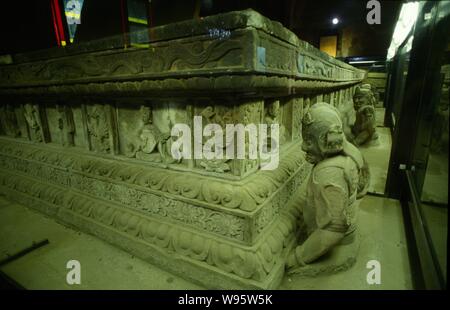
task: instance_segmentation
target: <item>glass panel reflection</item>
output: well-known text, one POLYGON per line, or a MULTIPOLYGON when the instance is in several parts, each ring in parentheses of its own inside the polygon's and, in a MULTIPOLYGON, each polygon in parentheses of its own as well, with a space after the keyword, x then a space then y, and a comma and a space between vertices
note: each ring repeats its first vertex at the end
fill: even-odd
POLYGON ((422 202, 422 209, 429 232, 434 250, 443 275, 446 276, 448 220, 448 165, 449 161, 448 157, 449 137, 449 98, 450 76, 450 51, 448 48, 443 60, 440 72, 441 76, 439 89, 440 93, 435 98, 432 103, 434 108, 432 127, 432 132, 422 194, 421 198, 422 202))

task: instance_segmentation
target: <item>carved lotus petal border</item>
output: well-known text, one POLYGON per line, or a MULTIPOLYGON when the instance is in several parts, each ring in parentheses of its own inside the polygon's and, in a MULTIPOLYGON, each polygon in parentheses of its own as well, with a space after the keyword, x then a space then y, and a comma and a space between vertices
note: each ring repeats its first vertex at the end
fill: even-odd
POLYGON ((16 157, 28 160, 41 162, 67 171, 71 171, 89 176, 105 178, 113 181, 119 181, 167 193, 229 209, 237 209, 248 212, 253 212, 263 205, 274 192, 294 173, 304 164, 304 159, 299 146, 291 148, 287 154, 283 156, 278 168, 273 171, 260 171, 239 182, 220 180, 191 173, 171 171, 155 167, 149 168, 138 165, 117 160, 98 157, 88 154, 80 156, 68 151, 49 150, 39 146, 5 141, 0 138, 0 154, 16 157))
POLYGON ((59 186, 46 184, 29 177, 19 176, 5 172, 0 175, 0 191, 20 202, 57 218, 70 222, 69 218, 74 220, 70 224, 75 224, 81 221, 86 223, 91 222, 107 228, 111 232, 124 234, 129 238, 143 241, 148 246, 155 246, 166 251, 166 254, 175 253, 182 255, 184 259, 197 261, 242 278, 261 282, 265 280, 275 267, 290 239, 292 239, 296 225, 296 219, 299 215, 297 208, 291 207, 280 214, 277 222, 261 241, 253 247, 247 247, 238 245, 177 226, 146 217, 136 212, 100 202, 98 200, 83 196, 59 186))

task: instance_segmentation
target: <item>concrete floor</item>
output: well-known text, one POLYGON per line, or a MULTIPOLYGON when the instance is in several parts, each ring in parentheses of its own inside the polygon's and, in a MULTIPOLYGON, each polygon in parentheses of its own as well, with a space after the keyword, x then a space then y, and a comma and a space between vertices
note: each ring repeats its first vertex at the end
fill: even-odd
MULTIPOLYGON (((31 245, 33 241, 39 241, 47 238, 50 243, 29 253, 24 256, 1 267, 1 271, 28 289, 177 289, 181 290, 202 288, 147 263, 131 255, 92 236, 70 229, 35 211, 7 200, 0 196, 0 260, 18 251, 31 245), (81 285, 67 285, 66 280, 67 271, 66 263, 74 258, 81 263, 81 285)), ((359 260, 350 270, 333 275, 314 278, 285 278, 280 288, 288 290, 307 289, 412 289, 401 209, 397 201, 371 196, 366 196, 360 206, 360 231, 362 238, 359 260), (368 285, 366 281, 367 272, 366 263, 374 259, 381 263, 381 285, 368 285)))
POLYGON ((0 260, 31 245, 33 241, 39 241, 47 238, 50 243, 0 268, 6 274, 27 289, 165 289, 170 290, 179 289, 201 289, 201 288, 169 273, 153 266, 97 238, 66 227, 47 217, 42 214, 18 204, 10 202, 0 196, 0 260), (79 260, 81 267, 81 285, 68 285, 66 281, 67 272, 66 263, 72 259, 79 260))
POLYGON ((389 164, 390 155, 392 144, 390 129, 386 127, 377 127, 379 138, 376 140, 359 147, 360 150, 366 159, 369 165, 371 177, 368 192, 379 194, 384 194, 389 164))
POLYGON ((369 164, 371 177, 368 193, 385 194, 385 188, 392 144, 391 132, 389 128, 384 126, 385 108, 379 107, 375 109, 376 115, 377 131, 379 138, 364 145, 359 147, 360 150, 369 164))
MULTIPOLYGON (((386 108, 380 107, 376 107, 376 123, 378 127, 384 127, 385 109, 386 108)), ((384 105, 381 102, 380 106, 384 105)))
POLYGON ((358 219, 359 217, 359 232, 361 236, 361 246, 357 262, 352 268, 346 271, 332 275, 313 278, 293 278, 285 277, 280 289, 326 289, 361 290, 386 289, 393 290, 413 288, 410 267, 407 250, 404 227, 401 209, 399 201, 367 195, 360 204, 358 219), (381 285, 369 285, 366 280, 366 276, 369 271, 365 265, 371 260, 378 260, 381 266, 381 285))

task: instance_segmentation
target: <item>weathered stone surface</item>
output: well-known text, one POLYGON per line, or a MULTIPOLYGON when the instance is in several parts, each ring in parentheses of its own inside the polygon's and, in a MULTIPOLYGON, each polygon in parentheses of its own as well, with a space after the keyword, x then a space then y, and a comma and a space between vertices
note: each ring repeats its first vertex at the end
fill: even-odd
POLYGON ((67 92, 83 93, 81 83, 86 87, 85 91, 90 94, 107 92, 112 90, 109 85, 104 85, 105 89, 96 83, 102 83, 120 80, 124 88, 114 90, 130 94, 159 87, 157 85, 147 85, 142 81, 158 78, 160 87, 167 91, 182 91, 193 87, 185 79, 197 76, 191 83, 202 89, 221 89, 234 86, 229 78, 222 87, 214 85, 221 75, 234 77, 248 90, 263 87, 258 81, 247 81, 252 75, 242 77, 241 73, 252 74, 276 74, 287 78, 270 87, 283 88, 296 88, 294 81, 300 78, 312 78, 316 80, 333 82, 329 86, 341 82, 358 82, 363 78, 364 72, 336 60, 305 42, 301 41, 292 33, 277 23, 271 21, 251 10, 239 12, 233 12, 204 18, 200 21, 187 21, 182 23, 158 27, 153 30, 155 38, 149 49, 119 49, 88 53, 83 47, 78 47, 82 52, 52 58, 20 63, 0 67, 1 84, 0 89, 2 93, 14 93, 14 86, 33 87, 33 94, 40 94, 67 92), (231 29, 231 37, 218 40, 207 31, 215 27, 231 29), (85 83, 95 83, 89 87, 85 83))
POLYGON ((376 106, 378 107, 382 107, 385 95, 386 86, 387 82, 387 74, 383 72, 371 72, 369 71, 366 78, 364 79, 362 83, 364 84, 366 83, 371 85, 371 89, 374 94, 376 101, 376 106))
POLYGON ((333 274, 345 271, 352 267, 356 262, 358 256, 360 245, 360 238, 357 232, 353 238, 355 239, 347 242, 342 242, 338 244, 328 253, 317 260, 312 264, 307 265, 289 270, 287 274, 298 277, 314 277, 333 274))
MULTIPOLYGON (((364 76, 363 72, 332 58, 301 41, 286 29, 251 10, 246 10, 154 28, 149 49, 122 49, 114 39, 44 52, 13 55, 13 63, 0 66, 0 192, 63 222, 100 237, 151 262, 212 288, 275 288, 283 275, 285 258, 294 246, 298 229, 299 209, 291 199, 312 170, 301 151, 302 135, 301 121, 305 109, 325 99, 335 106, 346 105, 351 99, 355 87, 364 76), (220 159, 174 159, 169 151, 174 138, 169 135, 174 124, 183 123, 192 128, 195 115, 202 119, 201 131, 209 124, 227 125, 280 124, 280 165, 274 170, 262 170, 262 158, 220 159), (227 29, 229 37, 214 37, 214 28, 227 29)), ((244 144, 248 147, 250 137, 246 137, 244 144)), ((198 144, 205 146, 205 139, 198 144)))
POLYGON ((358 245, 356 239, 358 199, 365 194, 368 186, 367 167, 363 158, 358 149, 346 140, 338 110, 326 103, 317 103, 306 112, 303 121, 303 127, 304 139, 302 148, 306 153, 306 159, 314 165, 308 181, 305 206, 303 208, 303 215, 307 231, 307 238, 293 250, 287 261, 287 267, 290 273, 295 274, 312 276, 324 273, 331 273, 349 268, 356 260, 358 245))
POLYGON ((376 100, 371 88, 370 84, 363 84, 362 86, 357 88, 353 97, 354 107, 356 113, 356 117, 355 122, 352 126, 352 135, 350 139, 355 145, 361 145, 366 143, 370 141, 378 139, 378 134, 376 131, 376 117, 375 108, 376 100))

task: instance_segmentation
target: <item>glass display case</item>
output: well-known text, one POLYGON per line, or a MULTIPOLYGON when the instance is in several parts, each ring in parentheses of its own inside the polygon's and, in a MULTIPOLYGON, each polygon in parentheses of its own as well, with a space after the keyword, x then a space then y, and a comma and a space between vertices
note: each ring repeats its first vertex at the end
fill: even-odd
POLYGON ((450 24, 449 19, 450 3, 445 1, 440 2, 428 1, 418 3, 418 13, 415 25, 409 32, 389 63, 388 91, 386 121, 391 123, 393 135, 393 147, 391 155, 387 186, 388 196, 400 199, 404 208, 405 218, 408 222, 410 257, 417 288, 446 288, 447 260, 448 195, 448 161, 449 61, 450 43, 449 38, 450 24))

